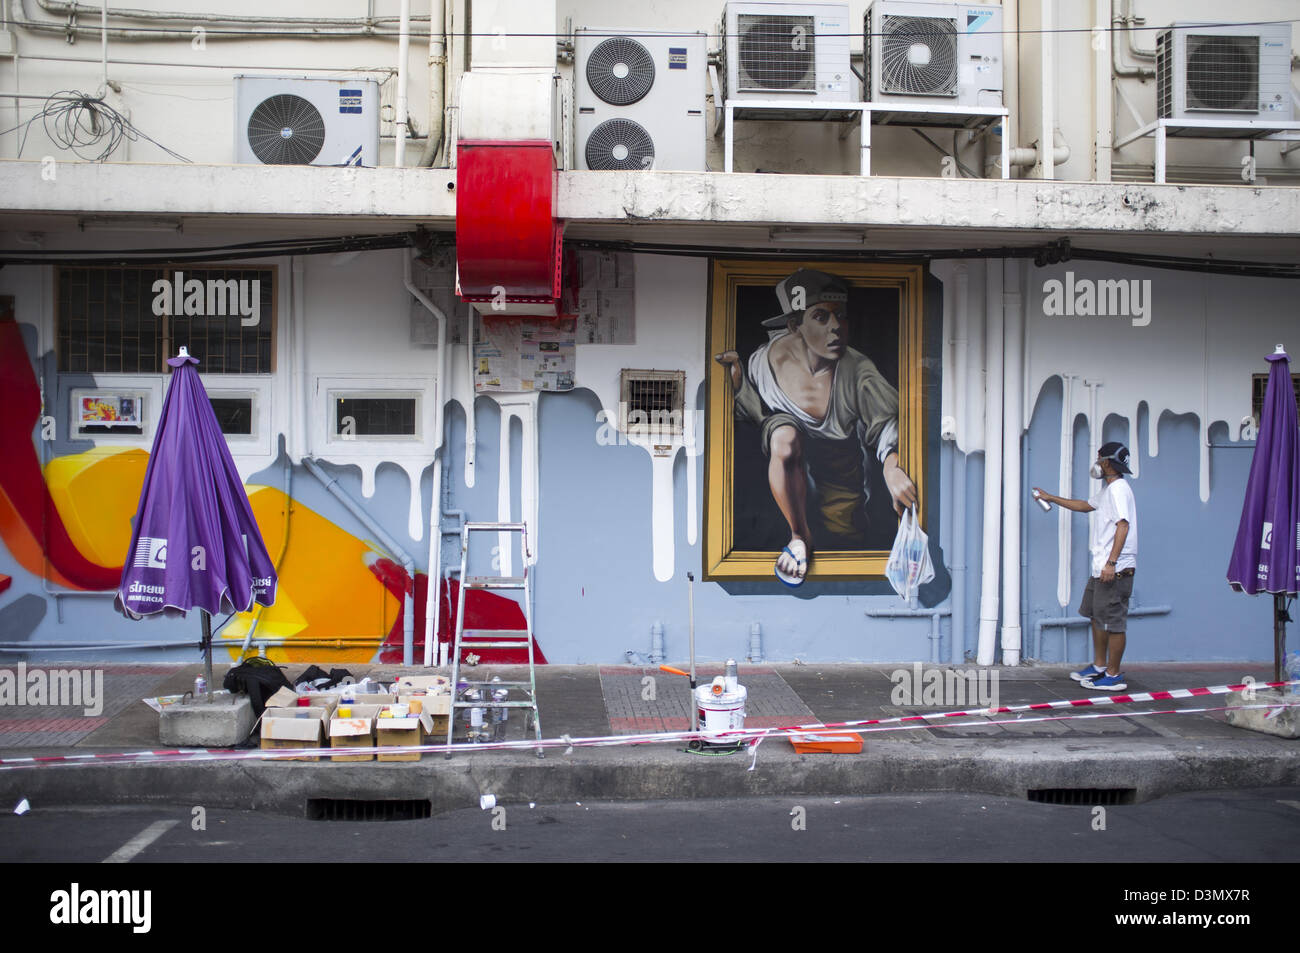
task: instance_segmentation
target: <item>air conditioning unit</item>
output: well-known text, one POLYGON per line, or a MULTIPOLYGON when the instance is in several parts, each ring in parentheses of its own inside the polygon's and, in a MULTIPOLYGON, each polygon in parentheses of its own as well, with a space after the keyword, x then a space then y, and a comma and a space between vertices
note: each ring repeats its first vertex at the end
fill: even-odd
POLYGON ((586 28, 575 30, 576 134, 578 168, 596 170, 661 170, 702 171, 706 170, 705 89, 707 54, 705 34, 663 34, 586 28))
MULTIPOLYGON (((1291 25, 1287 23, 1260 23, 1242 26, 1177 23, 1157 36, 1157 116, 1164 119, 1203 118, 1291 121, 1293 116, 1291 85, 1291 25)), ((1220 134, 1226 137, 1249 135, 1249 130, 1223 130, 1220 134)), ((1197 136, 1216 134, 1214 130, 1200 129, 1197 136)))
POLYGON ((235 154, 237 163, 342 166, 377 166, 379 150, 379 84, 373 79, 332 79, 235 76, 235 154))
POLYGON ((864 100, 875 103, 887 103, 972 106, 1001 106, 1003 89, 1002 46, 1002 9, 998 6, 900 0, 875 0, 864 14, 864 100))
POLYGON ((850 68, 849 9, 846 3, 731 2, 725 6, 722 24, 725 87, 724 98, 731 101, 854 102, 857 83, 850 68))

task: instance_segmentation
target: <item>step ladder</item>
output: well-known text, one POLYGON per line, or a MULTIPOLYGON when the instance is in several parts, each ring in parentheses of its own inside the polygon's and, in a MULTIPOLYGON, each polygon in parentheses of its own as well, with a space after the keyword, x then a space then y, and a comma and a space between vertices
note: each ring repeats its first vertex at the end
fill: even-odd
MULTIPOLYGON (((458 712, 470 709, 480 709, 485 712, 519 710, 525 711, 524 735, 527 735, 530 719, 537 742, 541 741, 540 717, 537 703, 531 593, 531 578, 528 568, 527 524, 503 522, 465 522, 462 528, 460 582, 451 665, 452 702, 448 722, 447 746, 453 745, 458 712), (462 650, 526 648, 528 655, 528 681, 467 681, 466 688, 480 692, 480 699, 465 699, 460 689, 459 669, 462 661, 462 650), (466 591, 475 590, 522 590, 526 629, 521 630, 479 629, 465 626, 466 591), (519 533, 522 572, 521 576, 470 576, 468 566, 471 533, 519 533), (509 700, 511 694, 524 694, 527 700, 509 700), (499 701, 494 694, 504 690, 505 698, 499 701)), ((539 743, 536 756, 543 758, 545 753, 539 743)), ((445 758, 452 758, 450 749, 445 758)))

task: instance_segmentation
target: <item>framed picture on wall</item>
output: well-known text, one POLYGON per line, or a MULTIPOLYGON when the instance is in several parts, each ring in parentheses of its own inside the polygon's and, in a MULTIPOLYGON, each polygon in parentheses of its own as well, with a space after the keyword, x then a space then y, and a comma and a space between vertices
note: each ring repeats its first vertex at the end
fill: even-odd
POLYGON ((795 586, 805 579, 846 579, 882 576, 902 508, 924 502, 924 434, 922 345, 923 269, 917 264, 713 261, 708 336, 705 547, 705 579, 778 579, 795 586))

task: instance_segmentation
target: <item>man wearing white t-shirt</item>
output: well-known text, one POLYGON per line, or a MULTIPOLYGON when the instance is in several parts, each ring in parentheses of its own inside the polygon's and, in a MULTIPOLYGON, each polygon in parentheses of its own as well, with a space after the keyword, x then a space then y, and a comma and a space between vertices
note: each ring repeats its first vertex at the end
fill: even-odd
POLYGON ((1126 624, 1136 565, 1137 545, 1136 505, 1132 491, 1121 475, 1130 474, 1128 449, 1117 441, 1102 446, 1090 471, 1092 478, 1105 480, 1102 489, 1088 501, 1062 498, 1035 488, 1035 496, 1077 512, 1095 512, 1090 540, 1091 572, 1079 609, 1079 614, 1092 620, 1094 659, 1093 664, 1069 675, 1087 688, 1102 691, 1121 691, 1128 687, 1119 668, 1126 645, 1126 624))

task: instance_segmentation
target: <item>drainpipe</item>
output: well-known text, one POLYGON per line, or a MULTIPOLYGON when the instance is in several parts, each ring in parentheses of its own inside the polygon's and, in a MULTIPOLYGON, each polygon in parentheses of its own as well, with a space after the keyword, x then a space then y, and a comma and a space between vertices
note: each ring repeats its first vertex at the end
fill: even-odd
POLYGON ((1107 35, 1107 15, 1111 0, 1094 0, 1094 36, 1103 38, 1107 41, 1095 45, 1093 69, 1093 116, 1094 136, 1092 180, 1098 182, 1111 182, 1111 170, 1114 135, 1113 128, 1113 95, 1110 57, 1106 48, 1109 39, 1107 35))
POLYGON ((1055 0, 1040 0, 1040 20, 1041 38, 1039 64, 1041 95, 1038 128, 1038 159, 1034 167, 1036 175, 1045 180, 1054 179, 1054 163, 1049 155, 1055 145, 1053 133, 1055 128, 1054 35, 1054 12, 1055 0))
POLYGON ((409 132, 409 125, 407 91, 407 66, 409 55, 410 25, 410 0, 401 0, 399 10, 399 38, 397 71, 396 110, 397 135, 396 139, 394 165, 399 168, 404 165, 406 139, 409 132))
POLYGON ((1001 483, 1002 476, 1003 404, 1002 384, 1003 370, 1002 350, 1003 342, 1003 266, 1001 261, 992 258, 986 262, 985 391, 985 456, 980 621, 977 664, 986 666, 994 664, 999 607, 998 603, 1001 483))
MULTIPOLYGON (((1038 659, 1042 658, 1043 652, 1042 648, 1045 628, 1058 627, 1062 629, 1063 643, 1062 662, 1068 662, 1068 634, 1067 629, 1071 626, 1091 626, 1092 619, 1079 616, 1064 616, 1038 619, 1034 625, 1034 643, 1037 648, 1038 659)), ((1130 618, 1171 614, 1172 609, 1171 605, 1153 605, 1149 606, 1131 608, 1126 615, 1130 618)))
MULTIPOLYGON (((1143 24, 1145 20, 1132 15, 1132 3, 1128 4, 1128 14, 1121 14, 1116 11, 1117 0, 1110 0, 1112 23, 1125 31, 1130 54, 1136 58, 1152 60, 1156 54, 1152 51, 1142 50, 1136 47, 1131 27, 1136 23, 1143 24)), ((1114 42, 1112 56, 1112 68, 1114 76, 1145 79, 1154 79, 1157 71, 1147 67, 1128 67, 1121 64, 1119 45, 1114 42)))
POLYGON ((306 350, 304 262, 302 256, 294 256, 291 264, 292 280, 291 300, 293 312, 294 357, 293 364, 293 382, 295 397, 294 403, 297 407, 298 425, 291 434, 293 439, 289 450, 291 457, 296 456, 300 459, 310 455, 312 423, 310 408, 311 401, 306 350))
POLYGON ((961 444, 967 440, 969 376, 967 372, 970 304, 968 298, 968 270, 964 263, 954 268, 955 327, 952 364, 955 426, 953 446, 952 508, 952 608, 950 646, 950 661, 958 665, 965 660, 965 624, 967 613, 966 493, 967 454, 961 444))
POLYGON ((370 531, 388 551, 400 561, 411 583, 404 587, 403 608, 403 664, 409 666, 413 664, 414 598, 415 565, 413 558, 407 554, 371 515, 339 486, 336 479, 328 475, 312 457, 304 457, 302 461, 305 468, 314 475, 337 500, 370 531))
POLYGON ((464 478, 467 486, 472 488, 475 484, 476 432, 474 377, 475 379, 474 350, 476 310, 472 305, 468 310, 466 345, 467 361, 466 367, 469 390, 468 404, 465 408, 466 420, 464 478))
MULTIPOLYGON (((1101 429, 1103 423, 1099 418, 1099 403, 1098 390, 1105 382, 1098 380, 1085 379, 1084 384, 1089 390, 1089 454, 1088 461, 1090 466, 1097 456, 1101 429)), ((1090 498, 1100 489, 1101 481, 1090 479, 1088 485, 1088 497, 1090 498)), ((1095 511, 1089 511, 1088 516, 1090 541, 1096 515, 1095 511)), ((1089 570, 1091 573, 1091 557, 1089 553, 1088 560, 1089 570)))
POLYGON ((1004 117, 1001 124, 1002 135, 1009 137, 1007 141, 1009 146, 1015 146, 1019 140, 1019 88, 1020 38, 1018 20, 1018 12, 1019 0, 1013 0, 1002 5, 1003 19, 1003 103, 1008 110, 1008 116, 1004 117))
POLYGON ((428 57, 429 99, 428 133, 418 164, 423 167, 433 166, 440 150, 443 135, 446 45, 445 0, 431 0, 429 23, 430 36, 428 57))
POLYGON ((865 610, 865 614, 874 618, 929 618, 931 631, 928 637, 930 644, 929 661, 934 664, 939 664, 940 624, 940 617, 952 614, 952 608, 937 607, 932 609, 885 609, 877 610, 869 609, 865 610))
MULTIPOLYGON (((1073 390, 1077 375, 1063 373, 1061 377, 1063 390, 1062 399, 1060 458, 1057 495, 1068 498, 1072 498, 1073 448, 1073 390)), ((1070 603, 1071 511, 1057 507, 1058 535, 1058 583, 1057 594, 1059 606, 1064 607, 1070 603)))
POLYGON ((1003 538, 1002 661, 1005 666, 1014 666, 1020 663, 1022 637, 1020 611, 1021 462, 1021 445, 1023 425, 1022 380, 1024 357, 1024 324, 1023 301, 1020 289, 1020 261, 1013 259, 1004 260, 1003 299, 1005 309, 1003 398, 1003 538))
MULTIPOLYGON (((434 432, 437 441, 434 451, 434 465, 429 540, 428 585, 426 591, 424 661, 425 667, 433 665, 433 643, 436 638, 441 602, 440 593, 442 533, 441 528, 442 503, 441 498, 442 475, 439 457, 443 447, 444 409, 449 369, 447 357, 447 317, 412 281, 412 256, 403 252, 403 280, 406 288, 434 318, 437 323, 438 376, 436 386, 434 432)), ((413 650, 409 642, 405 647, 406 665, 412 664, 410 657, 413 650)))

